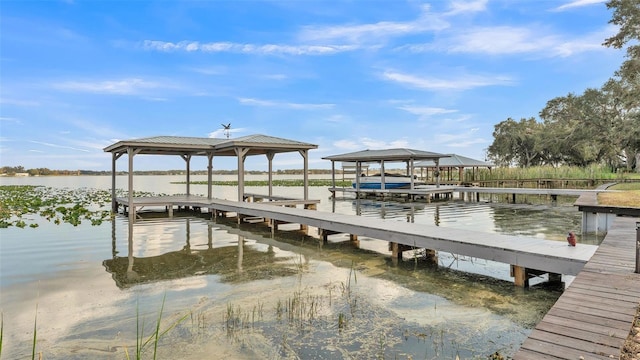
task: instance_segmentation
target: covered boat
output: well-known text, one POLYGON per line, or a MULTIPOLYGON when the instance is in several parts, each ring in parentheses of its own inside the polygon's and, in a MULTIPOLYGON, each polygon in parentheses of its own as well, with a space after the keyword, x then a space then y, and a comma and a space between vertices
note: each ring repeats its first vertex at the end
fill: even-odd
MULTIPOLYGON (((411 188, 411 177, 405 175, 393 174, 385 173, 384 178, 385 189, 392 189, 411 188)), ((359 189, 382 189, 382 178, 381 174, 378 174, 370 176, 359 176, 359 189)), ((352 182, 353 188, 357 188, 357 184, 355 178, 352 182)), ((414 174, 414 185, 419 185, 415 180, 417 178, 414 174)))

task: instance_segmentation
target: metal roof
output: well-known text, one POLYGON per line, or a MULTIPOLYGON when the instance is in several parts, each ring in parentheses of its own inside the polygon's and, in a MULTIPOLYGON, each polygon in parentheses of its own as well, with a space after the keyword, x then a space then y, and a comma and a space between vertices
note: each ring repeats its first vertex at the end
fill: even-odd
MULTIPOLYGON (((470 158, 455 154, 449 154, 450 156, 439 161, 439 166, 442 167, 495 167, 495 164, 470 158)), ((424 160, 426 161, 421 161, 414 164, 415 167, 435 167, 435 162, 430 160, 424 160)))
POLYGON ((353 162, 369 162, 392 161, 427 160, 433 160, 448 157, 449 155, 413 149, 401 148, 396 148, 392 149, 370 150, 369 149, 355 152, 323 157, 322 159, 334 161, 353 162))
POLYGON ((249 149, 246 155, 252 155, 265 154, 271 152, 275 153, 282 152, 291 152, 301 150, 316 149, 317 145, 313 144, 264 135, 259 134, 230 139, 218 138, 184 137, 174 136, 158 136, 120 141, 102 149, 106 152, 119 153, 124 153, 129 149, 134 149, 139 154, 148 154, 205 155, 209 153, 219 156, 236 156, 235 149, 240 147, 249 149))

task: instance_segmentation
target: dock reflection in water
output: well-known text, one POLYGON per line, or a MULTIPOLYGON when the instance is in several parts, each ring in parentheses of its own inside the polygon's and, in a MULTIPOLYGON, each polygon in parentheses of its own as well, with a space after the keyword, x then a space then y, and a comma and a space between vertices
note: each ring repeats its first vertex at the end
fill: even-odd
MULTIPOLYGON (((510 355, 559 295, 559 289, 539 288, 521 290, 495 276, 459 270, 467 267, 493 269, 495 265, 476 260, 442 256, 438 267, 411 257, 395 266, 390 260, 385 241, 361 238, 361 248, 355 248, 347 241, 333 239, 323 245, 313 233, 309 236, 295 230, 277 232, 274 236, 266 226, 257 224, 238 224, 232 219, 219 219, 217 223, 195 217, 178 217, 173 219, 143 220, 130 227, 127 242, 113 238, 113 255, 102 263, 121 290, 147 283, 201 276, 234 286, 199 304, 199 310, 208 319, 223 319, 229 309, 246 312, 257 307, 264 308, 264 317, 233 329, 226 320, 221 328, 217 321, 205 330, 209 339, 226 334, 231 344, 244 344, 239 351, 248 357, 286 358, 294 355, 303 358, 368 358, 378 356, 389 358, 453 358, 485 357, 498 349, 504 355, 510 355), (314 306, 314 313, 277 315, 279 305, 305 304, 314 306), (119 257, 119 248, 128 252, 119 257), (286 348, 279 344, 286 340, 286 348)), ((489 220, 491 227, 500 228, 492 218, 501 217, 507 225, 510 214, 520 210, 509 206, 475 204, 464 210, 465 204, 428 204, 363 202, 351 199, 331 206, 345 213, 447 226, 454 225, 479 230, 475 224, 489 220)), ((194 341, 177 337, 171 341, 194 341)))
MULTIPOLYGON (((139 224, 141 229, 145 226, 144 222, 134 224, 128 223, 128 247, 127 256, 117 256, 116 241, 113 241, 113 258, 104 260, 103 265, 112 276, 117 286, 122 289, 141 284, 157 281, 204 275, 219 275, 219 282, 228 283, 245 282, 255 280, 294 275, 296 271, 292 269, 287 257, 277 257, 271 244, 264 250, 254 246, 247 245, 243 235, 234 235, 237 239, 237 245, 233 246, 227 235, 222 243, 215 242, 214 233, 222 233, 211 223, 207 223, 207 244, 201 248, 191 248, 191 226, 189 218, 179 219, 185 223, 185 243, 181 249, 148 256, 134 256, 135 233, 139 224)), ((146 239, 144 244, 148 245, 153 239, 146 239)), ((140 249, 144 253, 146 249, 140 249)))

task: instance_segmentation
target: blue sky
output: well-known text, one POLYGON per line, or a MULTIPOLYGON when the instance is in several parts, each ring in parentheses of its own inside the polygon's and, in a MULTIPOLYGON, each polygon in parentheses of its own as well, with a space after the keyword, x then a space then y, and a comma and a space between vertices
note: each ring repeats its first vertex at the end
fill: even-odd
MULTIPOLYGON (((0 166, 22 166, 30 168, 110 170, 111 156, 101 150, 115 141, 160 135, 223 137, 221 124, 232 123, 232 138, 258 133, 318 144, 319 148, 310 153, 310 168, 329 168, 331 164, 320 157, 358 150, 403 147, 443 153, 453 153, 484 160, 486 148, 491 144, 494 125, 508 118, 536 117, 548 100, 572 92, 580 94, 588 87, 599 87, 620 67, 624 51, 602 47, 603 40, 618 31, 608 23, 612 13, 598 0, 559 1, 521 0, 486 1, 336 1, 5 1, 0 2, 0 166)), ((177 157, 139 156, 135 158, 136 169, 184 169, 184 162, 177 157)), ((275 157, 274 168, 302 168, 299 155, 275 157)), ((215 160, 214 168, 235 169, 235 159, 215 160)), ((249 159, 247 169, 266 169, 266 159, 249 159)), ((205 160, 192 162, 192 169, 206 169, 205 160)), ((118 168, 126 169, 126 161, 119 161, 118 168)))

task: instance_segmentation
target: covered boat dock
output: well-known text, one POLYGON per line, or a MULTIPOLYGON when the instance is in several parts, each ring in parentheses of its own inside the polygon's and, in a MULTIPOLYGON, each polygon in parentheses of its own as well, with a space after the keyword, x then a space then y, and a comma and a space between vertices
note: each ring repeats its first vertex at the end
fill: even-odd
POLYGON ((206 156, 208 160, 207 173, 207 199, 212 199, 212 186, 213 158, 217 156, 237 156, 238 190, 238 201, 245 201, 244 182, 244 164, 247 156, 264 155, 268 161, 268 197, 272 196, 272 187, 273 161, 275 154, 297 152, 302 156, 304 172, 304 189, 303 200, 309 200, 308 195, 308 152, 312 149, 317 149, 318 145, 258 134, 231 139, 169 136, 159 136, 119 141, 105 148, 104 151, 112 153, 112 210, 117 212, 118 202, 116 194, 116 163, 119 158, 126 154, 128 158, 128 196, 125 202, 129 208, 129 218, 131 222, 135 221, 135 213, 136 199, 134 199, 134 157, 138 155, 162 155, 179 156, 186 162, 186 196, 190 197, 190 164, 193 156, 206 156))
MULTIPOLYGON (((331 161, 332 177, 332 188, 336 189, 335 162, 354 163, 356 168, 355 185, 355 192, 361 192, 360 177, 364 165, 368 166, 369 164, 376 163, 380 164, 381 190, 385 190, 385 163, 404 162, 406 165, 406 175, 411 178, 411 181, 409 190, 413 190, 415 187, 414 181, 415 165, 417 161, 431 161, 438 166, 441 158, 449 157, 449 155, 419 150, 404 148, 392 148, 394 149, 366 150, 324 157, 323 159, 331 161)), ((436 177, 436 186, 439 187, 439 177, 436 177)))

